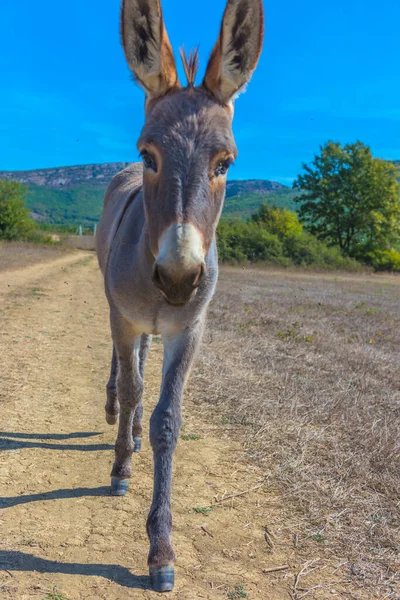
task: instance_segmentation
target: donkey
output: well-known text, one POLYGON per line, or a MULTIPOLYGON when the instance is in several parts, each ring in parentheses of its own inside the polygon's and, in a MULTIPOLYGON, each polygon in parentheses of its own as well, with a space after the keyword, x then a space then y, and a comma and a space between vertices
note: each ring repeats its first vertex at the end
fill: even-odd
POLYGON ((262 0, 228 0, 218 39, 210 57, 203 82, 196 87, 197 51, 187 57, 181 52, 187 83, 185 87, 180 86, 173 54, 164 24, 159 0, 123 0, 121 15, 122 42, 127 61, 136 81, 146 90, 145 123, 137 144, 143 163, 143 174, 138 176, 133 165, 115 176, 107 189, 103 214, 96 236, 97 253, 109 304, 113 349, 110 378, 107 386, 106 419, 109 424, 119 423, 114 462, 111 474, 111 493, 118 496, 127 493, 132 469, 132 453, 140 450, 142 433, 142 398, 144 366, 152 335, 162 334, 164 351, 160 397, 150 421, 150 440, 154 457, 154 491, 146 526, 150 542, 148 561, 152 586, 157 591, 168 591, 173 588, 175 555, 171 543, 172 518, 170 504, 173 453, 179 437, 183 388, 202 335, 207 308, 216 287, 218 268, 215 234, 224 201, 227 173, 237 154, 232 132, 233 100, 249 80, 258 62, 263 38, 263 15, 262 0))

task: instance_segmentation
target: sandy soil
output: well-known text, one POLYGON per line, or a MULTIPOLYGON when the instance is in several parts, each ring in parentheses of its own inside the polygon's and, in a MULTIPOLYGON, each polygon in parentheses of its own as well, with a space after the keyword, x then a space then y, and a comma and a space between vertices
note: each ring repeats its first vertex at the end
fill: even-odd
MULTIPOLYGON (((150 590, 146 562, 148 547, 145 525, 152 489, 152 455, 148 440, 148 419, 158 395, 163 345, 154 342, 147 364, 144 403, 145 410, 143 451, 134 457, 134 475, 130 491, 125 498, 110 497, 108 488, 116 429, 107 425, 104 418, 105 386, 108 375, 110 352, 108 312, 95 257, 82 252, 0 275, 1 359, 0 486, 0 598, 18 600, 60 598, 71 600, 121 600, 127 598, 149 599, 161 596, 150 590), (65 597, 48 594, 54 588, 65 597)), ((345 588, 334 584, 340 557, 316 576, 319 556, 300 555, 284 517, 280 494, 263 482, 261 470, 247 462, 242 443, 203 411, 188 384, 183 414, 185 436, 179 440, 174 467, 173 506, 174 523, 173 536, 177 556, 175 589, 169 596, 180 600, 242 598, 269 600, 350 597, 339 592, 345 588), (311 588, 329 580, 330 588, 317 597, 311 588), (216 501, 251 488, 257 489, 221 502, 216 501), (289 568, 268 574, 262 570, 285 565, 289 568), (210 511, 196 512, 195 507, 211 507, 210 511)))

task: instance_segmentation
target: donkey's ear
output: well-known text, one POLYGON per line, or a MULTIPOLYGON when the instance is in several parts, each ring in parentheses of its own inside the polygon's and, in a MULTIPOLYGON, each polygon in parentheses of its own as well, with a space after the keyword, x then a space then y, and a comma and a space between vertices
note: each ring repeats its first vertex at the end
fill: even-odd
POLYGON ((164 95, 175 86, 179 85, 175 61, 170 43, 165 29, 160 2, 159 0, 123 0, 121 11, 121 30, 122 42, 126 58, 130 68, 139 84, 145 89, 148 99, 164 95))
POLYGON ((250 79, 258 61, 261 50, 263 35, 263 13, 262 0, 228 0, 221 26, 219 37, 210 57, 203 84, 216 98, 221 103, 228 104, 250 79))

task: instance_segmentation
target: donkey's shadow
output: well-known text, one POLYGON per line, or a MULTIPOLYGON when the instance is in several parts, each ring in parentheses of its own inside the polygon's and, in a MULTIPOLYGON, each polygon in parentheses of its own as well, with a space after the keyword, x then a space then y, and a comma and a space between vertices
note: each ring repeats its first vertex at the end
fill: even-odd
POLYGON ((110 486, 101 486, 103 487, 91 488, 86 488, 82 487, 73 489, 64 489, 52 490, 47 492, 10 497, 0 497, 0 509, 10 508, 18 505, 32 502, 41 501, 87 497, 106 496, 110 496, 110 486))
POLYGON ((47 442, 42 440, 50 440, 59 441, 86 438, 90 438, 102 434, 98 432, 75 432, 67 434, 56 434, 9 432, 0 431, 0 451, 5 451, 32 448, 38 448, 54 450, 92 451, 113 450, 114 446, 106 443, 90 444, 65 444, 47 442), (39 440, 41 441, 29 441, 31 440, 39 440))
POLYGON ((25 571, 43 573, 56 573, 76 575, 93 576, 103 577, 124 587, 146 590, 151 590, 150 578, 145 575, 134 575, 125 567, 119 565, 107 564, 64 563, 40 558, 33 555, 17 551, 0 551, 0 568, 10 572, 15 571, 25 571))
POLYGON ((12 432, 0 431, 0 436, 8 438, 28 439, 53 440, 63 440, 85 438, 95 437, 96 436, 101 435, 101 432, 83 432, 61 433, 57 434, 49 433, 34 433, 16 432, 12 432))
MULTIPOLYGON (((45 559, 24 552, 0 550, 0 568, 9 571, 25 571, 43 573, 56 573, 103 577, 127 588, 133 588, 147 590, 151 590, 150 578, 145 575, 134 575, 126 568, 119 565, 103 564, 65 563, 57 561, 45 559)), ((84 451, 113 449, 113 446, 106 444, 61 444, 44 442, 30 441, 35 439, 60 441, 65 440, 92 437, 100 434, 96 432, 81 432, 66 434, 37 434, 10 432, 0 432, 0 450, 8 450, 20 448, 43 448, 61 450, 70 449, 84 451)), ((0 509, 10 508, 17 505, 38 501, 86 497, 105 496, 111 495, 109 485, 95 488, 58 489, 42 493, 11 497, 0 498, 0 509)))

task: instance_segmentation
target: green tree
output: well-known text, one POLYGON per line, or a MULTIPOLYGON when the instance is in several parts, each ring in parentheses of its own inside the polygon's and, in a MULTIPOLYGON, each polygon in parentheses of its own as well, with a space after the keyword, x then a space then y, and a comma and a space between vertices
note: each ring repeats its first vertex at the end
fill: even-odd
POLYGON ((258 211, 251 216, 251 220, 262 225, 271 233, 278 236, 280 239, 292 234, 297 235, 302 233, 303 228, 299 220, 297 213, 284 208, 276 208, 275 206, 271 206, 263 201, 258 211))
POLYGON ((32 230, 33 226, 33 222, 29 216, 29 212, 25 205, 25 201, 24 196, 27 189, 18 182, 4 179, 0 181, 0 238, 8 240, 13 240, 22 239, 28 235, 32 230))
POLYGON ((343 146, 331 141, 322 147, 310 165, 303 164, 304 173, 298 176, 292 186, 301 193, 293 199, 300 204, 299 217, 308 231, 331 245, 338 245, 344 254, 369 262, 374 252, 388 250, 398 241, 400 232, 400 187, 399 180, 400 172, 397 166, 390 162, 374 158, 369 147, 360 142, 343 146))

